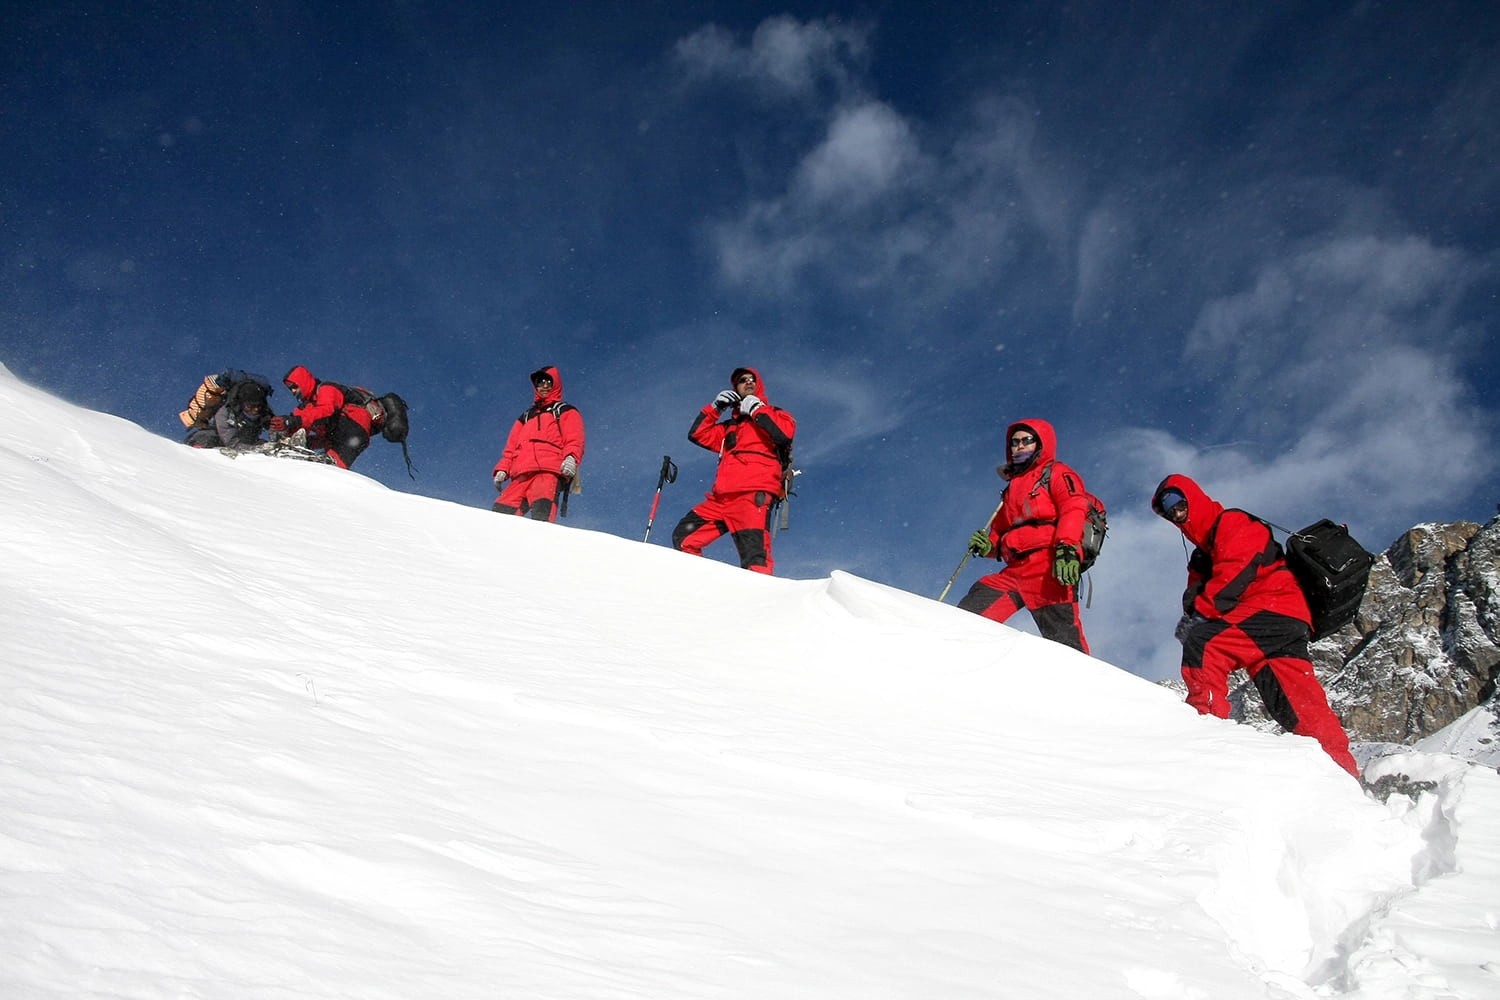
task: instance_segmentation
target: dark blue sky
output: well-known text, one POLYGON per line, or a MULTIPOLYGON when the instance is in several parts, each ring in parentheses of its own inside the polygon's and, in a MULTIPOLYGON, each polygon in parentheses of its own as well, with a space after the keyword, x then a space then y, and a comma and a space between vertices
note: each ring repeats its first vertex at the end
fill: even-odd
POLYGON ((1055 422, 1064 454, 1111 507, 1112 531, 1085 620, 1098 655, 1150 677, 1170 672, 1182 547, 1144 506, 1166 472, 1189 472, 1221 499, 1294 527, 1325 514, 1348 522, 1373 549, 1418 520, 1485 519, 1495 511, 1500 75, 1500 15, 1492 4, 1011 3, 957 13, 906 5, 145 3, 24 5, 8 12, 0 132, 0 362, 31 383, 177 438, 176 412, 204 372, 235 365, 278 376, 298 362, 324 377, 400 392, 413 404, 414 485, 393 447, 377 441, 356 468, 394 487, 483 507, 505 429, 530 400, 526 372, 553 363, 589 424, 589 452, 568 525, 639 538, 664 452, 683 470, 664 496, 653 543, 708 487, 714 458, 685 442, 688 423, 741 363, 763 370, 771 397, 799 417, 800 495, 776 551, 780 574, 809 579, 838 569, 935 595, 996 498, 1003 426, 1028 415, 1055 422))

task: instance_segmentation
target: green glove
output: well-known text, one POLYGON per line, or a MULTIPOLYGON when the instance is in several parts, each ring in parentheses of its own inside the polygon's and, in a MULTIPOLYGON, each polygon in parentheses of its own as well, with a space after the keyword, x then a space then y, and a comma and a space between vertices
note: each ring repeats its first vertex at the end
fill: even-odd
POLYGON ((1058 582, 1070 587, 1076 585, 1080 580, 1082 569, 1079 554, 1071 545, 1061 544, 1055 547, 1053 573, 1058 582))
POLYGON ((988 557, 993 551, 993 544, 986 529, 979 529, 972 535, 969 546, 969 550, 979 557, 988 557))

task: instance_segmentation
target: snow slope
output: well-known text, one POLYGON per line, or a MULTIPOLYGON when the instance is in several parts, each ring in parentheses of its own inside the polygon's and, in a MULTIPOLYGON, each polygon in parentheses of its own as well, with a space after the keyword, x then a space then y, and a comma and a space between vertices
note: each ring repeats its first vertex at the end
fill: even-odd
POLYGON ((1476 998, 1500 996, 1500 775, 1449 756, 1409 753, 1373 765, 1432 782, 1430 793, 1375 802, 1308 741, 1198 717, 1159 686, 1040 639, 847 574, 805 581, 766 578, 652 545, 389 491, 356 473, 270 458, 195 451, 40 393, 0 372, 0 979, 3 998, 945 998, 1476 998))

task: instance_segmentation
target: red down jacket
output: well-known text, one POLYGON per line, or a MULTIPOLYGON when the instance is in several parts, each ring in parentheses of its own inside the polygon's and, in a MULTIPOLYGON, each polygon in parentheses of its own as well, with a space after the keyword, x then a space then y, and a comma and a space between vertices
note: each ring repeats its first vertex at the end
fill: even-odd
POLYGON ((758 409, 753 417, 745 417, 737 407, 730 411, 730 419, 721 422, 719 413, 712 404, 704 405, 689 431, 689 439, 694 443, 721 456, 711 494, 725 495, 763 491, 780 498, 784 491, 782 455, 790 448, 796 429, 796 422, 790 413, 770 404, 767 398, 765 382, 758 370, 747 368, 756 378, 757 390, 755 394, 765 405, 758 409))
POLYGON ((1037 453, 1022 470, 1011 473, 1008 466, 1001 473, 1010 479, 1001 506, 990 525, 990 537, 996 548, 995 556, 1009 564, 1018 562, 1030 554, 1045 550, 1050 554, 1055 544, 1068 544, 1079 550, 1088 507, 1088 498, 1082 479, 1074 469, 1056 460, 1056 434, 1048 420, 1027 419, 1012 423, 1006 431, 1007 453, 1009 439, 1020 429, 1030 430, 1038 439, 1037 453))
POLYGON ((1208 618, 1239 622, 1260 611, 1270 611, 1310 624, 1312 618, 1303 591, 1285 561, 1268 525, 1239 509, 1227 509, 1207 495, 1190 477, 1174 473, 1162 481, 1156 492, 1156 497, 1169 490, 1179 491, 1188 501, 1187 519, 1180 527, 1184 535, 1204 554, 1190 559, 1184 611, 1208 618))
POLYGON ((579 411, 570 404, 563 402, 563 385, 559 370, 554 366, 548 366, 533 373, 533 377, 544 374, 552 379, 552 388, 545 394, 537 393, 533 405, 517 419, 510 431, 501 456, 493 470, 514 478, 540 472, 559 474, 564 457, 571 454, 580 464, 584 458, 585 438, 584 421, 579 411))
POLYGON ((308 431, 309 445, 315 448, 328 447, 335 420, 341 414, 356 424, 368 435, 372 425, 371 415, 365 406, 347 401, 343 392, 337 385, 317 380, 305 366, 297 365, 284 376, 283 382, 300 402, 290 415, 289 421, 290 429, 304 428, 308 431))

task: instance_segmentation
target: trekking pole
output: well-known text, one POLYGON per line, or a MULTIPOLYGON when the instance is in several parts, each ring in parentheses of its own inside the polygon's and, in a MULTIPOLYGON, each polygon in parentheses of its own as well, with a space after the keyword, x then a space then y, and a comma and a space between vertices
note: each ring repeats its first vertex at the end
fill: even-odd
MULTIPOLYGON (((972 546, 966 550, 965 554, 943 588, 938 598, 940 603, 944 601, 948 592, 971 556, 977 554, 972 546)), ((1004 500, 1003 493, 1001 498, 990 518, 985 521, 982 530, 987 529, 994 518, 999 512, 1004 500)))
POLYGON ((668 456, 664 454, 654 497, 643 541, 648 542, 651 528, 658 510, 663 486, 675 482, 678 474, 678 469, 668 456))

